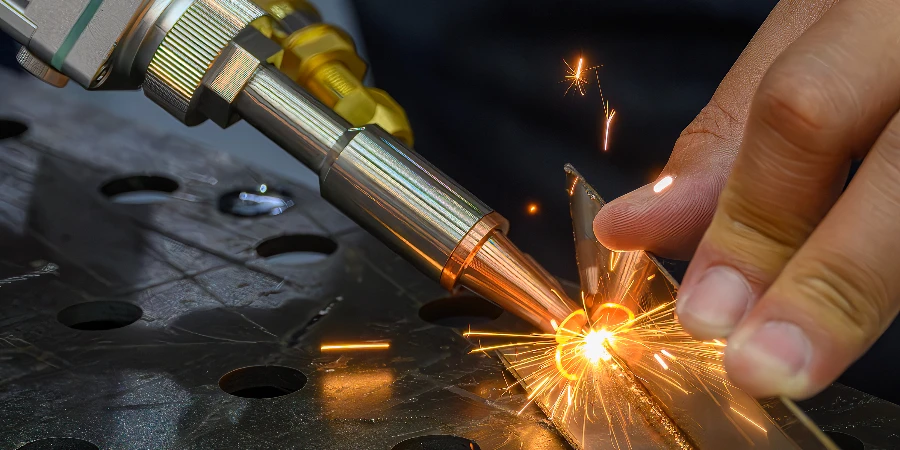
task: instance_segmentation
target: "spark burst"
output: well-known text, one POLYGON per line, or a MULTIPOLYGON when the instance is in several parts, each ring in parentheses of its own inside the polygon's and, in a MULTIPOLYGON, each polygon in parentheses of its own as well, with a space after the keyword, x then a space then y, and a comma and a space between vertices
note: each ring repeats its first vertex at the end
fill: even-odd
POLYGON ((563 61, 567 69, 565 77, 561 82, 569 84, 564 94, 564 96, 573 91, 578 93, 582 96, 586 95, 587 88, 590 84, 590 80, 589 73, 594 72, 596 83, 600 97, 600 103, 603 109, 603 150, 608 152, 609 146, 611 125, 616 114, 616 110, 610 108, 609 102, 605 99, 599 77, 599 70, 602 66, 585 67, 585 60, 582 55, 574 66, 570 64, 563 58, 563 61))
POLYGON ((771 422, 753 399, 733 387, 726 378, 723 361, 725 343, 717 340, 705 342, 694 340, 678 323, 674 312, 676 288, 662 269, 645 252, 611 252, 597 242, 590 222, 603 205, 602 200, 571 166, 566 166, 581 284, 581 308, 556 326, 556 333, 528 334, 469 331, 464 336, 479 342, 473 352, 497 352, 518 381, 507 388, 522 385, 528 394, 520 413, 535 402, 572 440, 576 427, 581 426, 580 448, 650 448, 691 449, 706 445, 709 427, 700 426, 715 420, 717 433, 730 433, 731 440, 751 447, 765 442, 771 422))
POLYGON ((586 89, 590 82, 587 75, 591 72, 595 72, 601 66, 585 67, 585 61, 584 57, 579 57, 577 64, 573 66, 568 63, 564 58, 563 61, 567 68, 566 74, 562 83, 570 83, 563 95, 567 95, 572 91, 579 93, 582 97, 586 95, 586 89))
POLYGON ((731 388, 722 366, 722 343, 694 341, 680 326, 674 318, 674 300, 637 314, 617 302, 599 305, 598 321, 591 321, 581 309, 558 327, 556 334, 514 334, 471 331, 463 335, 470 338, 507 339, 513 342, 476 347, 472 352, 501 351, 511 360, 510 369, 521 376, 517 382, 529 391, 527 403, 521 407, 520 413, 533 402, 543 402, 548 415, 555 421, 565 422, 575 415, 580 415, 584 424, 598 421, 607 423, 607 432, 614 449, 632 448, 629 428, 637 421, 644 421, 656 431, 657 437, 666 448, 689 449, 695 447, 656 400, 648 385, 663 386, 685 394, 709 389, 727 396, 731 388))

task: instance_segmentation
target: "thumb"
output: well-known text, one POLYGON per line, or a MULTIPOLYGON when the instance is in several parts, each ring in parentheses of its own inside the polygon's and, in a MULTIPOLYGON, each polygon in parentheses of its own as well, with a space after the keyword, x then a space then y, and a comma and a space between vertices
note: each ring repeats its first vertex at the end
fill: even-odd
POLYGON ((663 257, 689 259, 711 221, 715 211, 719 194, 724 186, 735 155, 728 151, 710 151, 724 147, 719 137, 708 134, 682 135, 669 162, 657 180, 611 202, 602 208, 594 221, 595 235, 604 246, 614 250, 646 250, 663 257), (682 162, 685 158, 695 159, 695 162, 682 162))
POLYGON ((600 212, 594 222, 595 235, 603 245, 614 250, 646 250, 664 257, 687 259, 692 255, 710 222, 741 142, 750 102, 762 77, 779 54, 830 8, 837 0, 780 0, 721 83, 709 103, 684 131, 676 142, 670 159, 657 180, 609 203, 600 212), (672 177, 672 184, 665 188, 658 183, 667 177, 672 177))

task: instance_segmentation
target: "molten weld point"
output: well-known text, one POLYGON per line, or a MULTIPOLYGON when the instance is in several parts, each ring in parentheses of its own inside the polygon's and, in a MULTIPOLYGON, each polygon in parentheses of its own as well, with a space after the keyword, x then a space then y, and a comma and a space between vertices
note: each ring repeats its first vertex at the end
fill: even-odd
POLYGON ((602 360, 603 361, 608 361, 613 357, 606 348, 606 346, 613 341, 613 334, 604 328, 598 331, 592 331, 587 334, 584 339, 584 354, 588 359, 590 361, 595 364, 602 360))

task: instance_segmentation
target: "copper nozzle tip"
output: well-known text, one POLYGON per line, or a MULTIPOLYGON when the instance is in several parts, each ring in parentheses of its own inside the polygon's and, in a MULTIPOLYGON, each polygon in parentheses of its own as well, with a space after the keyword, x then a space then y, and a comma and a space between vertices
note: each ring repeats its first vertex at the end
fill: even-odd
MULTIPOLYGON (((563 292, 558 282, 539 265, 521 251, 495 226, 480 226, 476 225, 472 230, 486 230, 478 240, 478 245, 467 246, 466 253, 457 276, 453 277, 454 284, 460 284, 535 325, 544 332, 553 333, 559 324, 578 308, 563 292)), ((447 277, 442 277, 442 281, 448 281, 447 277)))

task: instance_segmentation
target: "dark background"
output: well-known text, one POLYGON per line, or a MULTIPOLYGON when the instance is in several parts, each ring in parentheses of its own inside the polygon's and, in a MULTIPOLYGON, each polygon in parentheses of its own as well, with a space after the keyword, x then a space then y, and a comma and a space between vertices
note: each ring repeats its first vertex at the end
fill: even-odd
MULTIPOLYGON (((716 87, 776 2, 772 0, 632 0, 625 2, 586 0, 457 0, 450 2, 399 0, 355 0, 376 84, 393 95, 406 109, 416 133, 416 150, 512 221, 511 238, 556 275, 577 280, 563 165, 572 162, 606 199, 612 199, 653 180, 665 164, 676 137, 708 101, 716 87), (605 96, 616 113, 609 152, 602 152, 602 109, 595 85, 584 95, 564 95, 565 59, 573 64, 582 53, 590 65, 603 65, 599 73, 605 96), (539 214, 527 214, 529 203, 539 204, 539 214)), ((893 326, 873 348, 841 378, 840 382, 899 404, 900 394, 895 381, 900 330, 893 326)), ((0 63, 13 67, 16 46, 8 39, 0 39, 0 63)))

